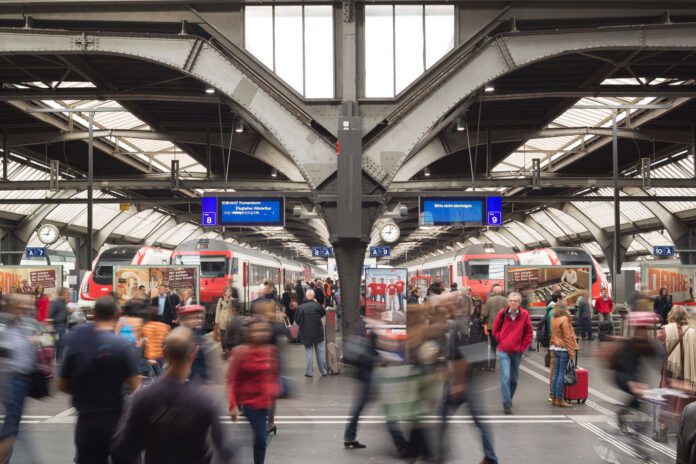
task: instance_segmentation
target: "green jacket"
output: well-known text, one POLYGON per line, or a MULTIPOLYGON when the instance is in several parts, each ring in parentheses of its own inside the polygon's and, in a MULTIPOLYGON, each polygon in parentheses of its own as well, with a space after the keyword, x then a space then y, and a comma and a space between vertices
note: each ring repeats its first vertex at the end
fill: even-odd
POLYGON ((546 307, 547 314, 546 312, 547 322, 547 329, 549 337, 549 340, 551 340, 552 334, 552 317, 553 311, 552 311, 555 304, 556 303, 552 302, 546 307))

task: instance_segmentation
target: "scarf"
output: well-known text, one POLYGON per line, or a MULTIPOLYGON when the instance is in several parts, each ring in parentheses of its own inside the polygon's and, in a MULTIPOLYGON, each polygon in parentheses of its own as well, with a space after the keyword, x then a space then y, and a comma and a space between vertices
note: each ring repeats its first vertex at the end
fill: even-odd
POLYGON ((681 343, 683 345, 684 361, 682 366, 682 347, 679 346, 680 340, 678 327, 676 323, 670 323, 664 326, 666 338, 665 343, 665 348, 667 353, 671 352, 667 360, 667 369, 675 376, 683 376, 683 380, 691 385, 692 389, 696 389, 696 331, 689 328, 689 326, 682 326, 683 335, 681 343))

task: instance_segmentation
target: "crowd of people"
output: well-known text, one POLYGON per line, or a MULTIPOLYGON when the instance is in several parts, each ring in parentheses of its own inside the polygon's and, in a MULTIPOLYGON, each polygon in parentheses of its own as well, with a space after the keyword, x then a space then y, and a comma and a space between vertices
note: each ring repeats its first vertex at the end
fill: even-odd
MULTIPOLYGON (((306 357, 305 377, 314 377, 314 360, 321 376, 328 375, 324 324, 327 306, 340 303, 340 286, 328 279, 286 285, 280 295, 273 282, 264 282, 247 309, 240 304, 236 289, 230 286, 210 309, 194 303, 192 292, 171 293, 162 285, 154 298, 143 297, 123 302, 112 296, 101 297, 92 309, 93 321, 68 328, 71 311, 68 290, 60 289, 52 301, 37 289, 3 295, 0 316, 0 368, 5 416, 0 433, 0 463, 9 462, 27 397, 37 397, 37 372, 49 379, 55 371, 57 388, 69 395, 77 412, 75 440, 76 463, 138 463, 143 455, 147 463, 209 462, 214 454, 225 462, 234 462, 237 455, 221 425, 215 400, 204 386, 212 381, 209 356, 217 347, 228 364, 224 379, 228 412, 234 422, 243 414, 251 428, 254 464, 264 463, 269 435, 276 434, 275 413, 277 400, 288 395, 290 386, 283 370, 287 339, 304 345, 306 357), (48 324, 56 335, 55 370, 46 371, 42 349, 48 324)), ((513 414, 521 361, 533 343, 535 329, 523 295, 494 286, 484 303, 477 303, 469 288, 446 288, 437 278, 422 298, 417 287, 409 290, 405 360, 398 362, 379 354, 394 348, 376 332, 363 333, 359 356, 345 361, 355 366, 359 389, 353 401, 343 439, 344 447, 357 450, 367 446, 357 440, 359 419, 375 388, 380 392, 396 457, 443 462, 448 457, 447 423, 459 407, 467 405, 481 438, 483 463, 498 463, 492 429, 481 417, 484 407, 478 386, 484 371, 499 371, 500 405, 504 414, 513 414), (437 424, 425 419, 434 415, 441 419, 437 424)), ((662 291, 651 310, 639 295, 628 320, 633 330, 607 357, 617 386, 629 395, 626 410, 636 409, 646 387, 640 367, 648 356, 665 359, 660 386, 696 393, 696 334, 689 326, 687 309, 674 305, 662 291), (654 337, 648 331, 665 322, 654 337)), ((565 397, 565 371, 579 349, 579 338, 593 340, 592 313, 611 323, 614 304, 605 290, 592 303, 582 294, 572 313, 560 287, 551 294, 543 324, 548 343, 550 404, 564 409, 570 406, 565 397), (581 330, 576 335, 574 321, 581 330)), ((674 405, 681 412, 686 404, 674 405)))

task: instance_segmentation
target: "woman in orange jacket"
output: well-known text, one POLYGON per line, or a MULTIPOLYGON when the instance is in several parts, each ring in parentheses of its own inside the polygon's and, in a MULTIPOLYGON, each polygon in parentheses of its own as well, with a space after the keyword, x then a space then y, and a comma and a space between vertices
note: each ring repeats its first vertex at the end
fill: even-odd
POLYGON ((567 365, 570 358, 578 348, 577 339, 572 324, 571 317, 564 303, 559 300, 553 308, 551 327, 550 351, 554 357, 554 369, 551 387, 551 391, 552 401, 555 406, 564 407, 572 406, 564 399, 564 377, 567 365))

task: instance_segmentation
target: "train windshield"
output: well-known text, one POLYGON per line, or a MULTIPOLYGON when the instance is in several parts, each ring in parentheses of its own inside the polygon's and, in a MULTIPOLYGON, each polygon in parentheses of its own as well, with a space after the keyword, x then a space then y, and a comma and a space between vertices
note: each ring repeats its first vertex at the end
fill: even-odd
POLYGON ((466 274, 470 279, 479 280, 486 280, 493 279, 500 280, 504 279, 504 267, 507 265, 514 265, 515 263, 513 259, 472 259, 465 263, 466 274))
POLYGON ((125 262, 99 261, 96 265, 93 274, 93 279, 96 284, 103 285, 113 285, 113 270, 114 266, 129 264, 125 262))
POLYGON ((229 272, 229 267, 230 259, 222 255, 212 255, 208 256, 192 255, 180 255, 175 257, 174 262, 175 264, 180 265, 200 266, 200 276, 207 278, 225 277, 229 272))

